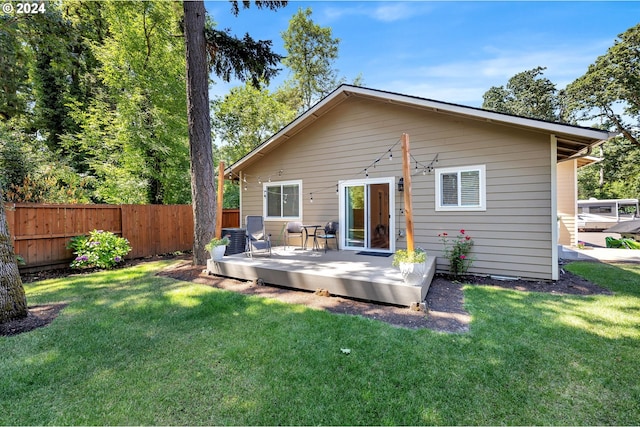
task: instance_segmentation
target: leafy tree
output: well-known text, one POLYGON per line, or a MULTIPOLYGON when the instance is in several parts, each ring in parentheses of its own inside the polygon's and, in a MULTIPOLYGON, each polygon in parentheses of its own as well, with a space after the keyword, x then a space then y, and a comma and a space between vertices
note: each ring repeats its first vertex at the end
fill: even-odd
POLYGON ((145 203, 188 203, 188 153, 186 113, 186 101, 184 95, 184 42, 176 36, 179 32, 180 10, 175 8, 175 3, 159 1, 131 2, 107 1, 102 4, 102 16, 108 31, 102 43, 95 47, 95 55, 100 64, 98 75, 104 86, 103 91, 95 95, 89 104, 75 104, 74 116, 82 125, 82 130, 68 139, 75 145, 79 145, 90 157, 90 167, 99 179, 96 192, 100 199, 114 203, 128 202, 145 203))
POLYGON ((567 88, 568 105, 580 120, 598 120, 601 127, 620 132, 621 136, 606 143, 602 146, 604 158, 602 162, 581 169, 578 176, 580 197, 615 198, 637 198, 640 194, 640 130, 639 126, 640 118, 640 23, 619 35, 613 45, 589 67, 587 73, 572 83, 567 88))
POLYGON ((284 126, 294 118, 296 113, 286 105, 278 101, 275 95, 270 93, 268 89, 258 88, 248 83, 244 86, 235 87, 222 99, 218 99, 212 103, 212 125, 216 135, 222 141, 221 158, 228 164, 238 160, 284 126))
MULTIPOLYGON (((15 201, 36 201, 60 202, 89 201, 87 181, 83 176, 87 170, 84 152, 78 146, 65 143, 65 135, 78 131, 79 125, 71 115, 70 104, 83 103, 92 96, 94 88, 100 85, 93 79, 89 78, 95 65, 90 44, 86 43, 87 33, 86 26, 78 22, 96 22, 100 19, 80 20, 74 23, 62 11, 59 3, 46 3, 46 12, 33 15, 16 15, 10 18, 2 17, 3 23, 0 32, 2 80, 6 89, 3 101, 9 108, 0 114, 5 121, 0 120, 0 166, 10 170, 0 184, 5 186, 7 199, 15 201), (15 158, 16 154, 22 154, 22 160, 15 158), (12 64, 5 64, 4 57, 12 64)), ((71 6, 80 2, 70 0, 66 5, 71 6)))
POLYGON ((332 63, 338 56, 339 38, 332 38, 332 31, 330 27, 322 27, 314 23, 311 17, 313 11, 309 8, 304 10, 300 8, 290 21, 288 29, 281 34, 288 54, 282 61, 293 73, 291 79, 287 81, 282 90, 290 93, 289 98, 297 99, 299 104, 291 106, 299 111, 307 110, 315 103, 332 91, 340 84, 336 70, 332 67, 332 63))
POLYGON ((5 209, 2 189, 0 187, 0 323, 20 318, 26 317, 28 313, 26 297, 20 276, 8 228, 5 209))
POLYGON ((619 35, 613 46, 608 49, 607 53, 597 58, 596 62, 589 67, 587 73, 569 85, 567 89, 567 94, 570 101, 570 107, 580 114, 579 119, 584 120, 599 119, 604 125, 621 133, 629 141, 640 147, 639 135, 640 131, 638 126, 640 117, 640 23, 619 35))
MULTIPOLYGON (((296 112, 277 99, 277 91, 274 95, 268 89, 255 87, 250 82, 243 86, 234 87, 225 97, 212 102, 212 127, 221 144, 215 154, 219 161, 224 161, 227 165, 237 161, 283 127, 295 117, 296 112)), ((239 195, 240 187, 230 182, 225 182, 224 208, 235 208, 239 206, 239 195)))
POLYGON ((504 113, 550 121, 564 121, 562 105, 562 94, 549 79, 542 77, 545 67, 536 67, 536 68, 519 73, 510 78, 506 86, 492 87, 482 96, 484 100, 482 108, 504 113))
POLYGON ((0 122, 0 186, 5 192, 6 201, 21 202, 80 203, 90 203, 90 178, 79 175, 76 171, 63 161, 59 161, 42 140, 24 132, 25 122, 24 118, 16 117, 6 122, 0 122))
POLYGON ((28 54, 19 37, 18 20, 8 15, 0 15, 0 121, 6 121, 22 113, 26 110, 28 89, 28 54))
POLYGON ((29 46, 33 60, 31 65, 30 74, 32 82, 34 126, 44 138, 50 150, 63 158, 79 161, 74 147, 65 146, 62 142, 62 135, 75 132, 80 128, 70 115, 69 104, 76 102, 84 103, 91 91, 82 77, 89 71, 85 66, 87 55, 91 57, 91 49, 84 41, 84 35, 63 13, 56 3, 48 3, 45 13, 35 14, 24 21, 23 30, 24 39, 29 46))
POLYGON ((603 157, 603 161, 581 168, 578 172, 578 197, 583 200, 592 197, 600 199, 631 198, 638 198, 640 190, 640 148, 633 143, 620 136, 605 143, 601 146, 599 156, 603 157))

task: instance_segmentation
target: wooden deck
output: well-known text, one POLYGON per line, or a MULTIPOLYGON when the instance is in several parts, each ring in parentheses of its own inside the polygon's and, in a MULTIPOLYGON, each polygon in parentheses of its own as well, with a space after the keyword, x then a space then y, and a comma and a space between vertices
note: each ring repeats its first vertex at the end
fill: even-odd
POLYGON ((207 272, 211 274, 246 280, 262 279, 264 283, 293 288, 314 291, 320 289, 327 289, 331 294, 398 305, 407 305, 423 302, 426 297, 431 281, 435 273, 435 257, 429 256, 427 260, 427 271, 422 286, 409 286, 404 284, 398 268, 392 267, 392 257, 384 257, 360 255, 353 251, 318 251, 278 247, 272 249, 271 257, 257 256, 252 259, 243 254, 226 256, 220 261, 207 260, 207 272))

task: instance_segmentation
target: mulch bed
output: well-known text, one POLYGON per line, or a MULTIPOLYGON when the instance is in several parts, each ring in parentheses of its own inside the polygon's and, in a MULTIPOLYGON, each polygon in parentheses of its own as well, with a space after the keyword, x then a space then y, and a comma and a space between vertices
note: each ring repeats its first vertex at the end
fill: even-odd
MULTIPOLYGON (((158 275, 233 291, 247 295, 255 295, 276 299, 286 303, 303 304, 313 309, 320 309, 335 313, 360 316, 377 320, 399 327, 413 329, 428 328, 436 331, 450 333, 463 333, 469 330, 470 316, 464 309, 462 285, 456 278, 445 275, 436 275, 430 286, 426 301, 426 311, 335 296, 327 296, 320 292, 310 292, 209 275, 205 271, 203 266, 193 266, 189 256, 165 256, 129 261, 121 267, 125 267, 158 259, 177 258, 183 260, 159 272, 158 275)), ((518 280, 498 280, 487 277, 467 276, 462 280, 466 284, 486 285, 523 291, 578 295, 612 294, 611 292, 567 271, 561 269, 560 279, 554 282, 518 280)), ((29 307, 29 315, 25 318, 0 325, 0 336, 14 335, 48 325, 67 304, 62 303, 29 307)), ((66 269, 23 276, 23 281, 27 282, 55 277, 62 277, 72 274, 78 274, 77 270, 66 269)))

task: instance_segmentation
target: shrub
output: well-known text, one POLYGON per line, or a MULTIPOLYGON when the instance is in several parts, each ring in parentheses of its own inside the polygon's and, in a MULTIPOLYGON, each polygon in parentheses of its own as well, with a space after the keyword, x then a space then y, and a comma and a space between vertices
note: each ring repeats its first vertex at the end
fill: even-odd
POLYGON ((456 237, 457 238, 449 240, 447 232, 445 232, 438 235, 443 243, 444 247, 444 255, 449 260, 450 272, 453 274, 457 275, 466 273, 473 263, 473 259, 469 255, 474 243, 471 237, 465 233, 463 228, 456 237))
POLYGON ((127 239, 117 236, 111 232, 99 230, 93 230, 87 235, 77 236, 71 239, 67 246, 68 249, 72 249, 76 257, 70 265, 73 268, 83 268, 96 267, 104 269, 108 269, 112 268, 124 260, 124 256, 130 252, 131 247, 127 239))

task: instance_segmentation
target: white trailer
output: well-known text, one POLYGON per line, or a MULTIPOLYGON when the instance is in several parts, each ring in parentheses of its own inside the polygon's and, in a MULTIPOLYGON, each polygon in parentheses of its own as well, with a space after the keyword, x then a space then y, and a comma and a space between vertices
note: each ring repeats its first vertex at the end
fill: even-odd
POLYGON ((579 231, 601 231, 613 226, 618 223, 640 218, 638 199, 606 199, 600 200, 592 198, 588 200, 578 200, 578 206, 577 223, 579 231))

